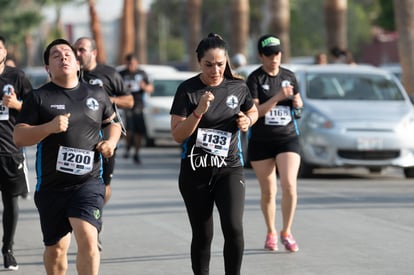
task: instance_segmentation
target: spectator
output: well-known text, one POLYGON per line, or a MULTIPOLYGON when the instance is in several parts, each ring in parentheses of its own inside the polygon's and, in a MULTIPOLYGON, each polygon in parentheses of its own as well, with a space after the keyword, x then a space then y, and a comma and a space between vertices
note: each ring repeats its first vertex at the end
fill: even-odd
POLYGON ((327 59, 327 55, 325 53, 319 52, 321 53, 316 54, 314 60, 314 64, 318 64, 321 65, 326 64, 328 63, 327 59))

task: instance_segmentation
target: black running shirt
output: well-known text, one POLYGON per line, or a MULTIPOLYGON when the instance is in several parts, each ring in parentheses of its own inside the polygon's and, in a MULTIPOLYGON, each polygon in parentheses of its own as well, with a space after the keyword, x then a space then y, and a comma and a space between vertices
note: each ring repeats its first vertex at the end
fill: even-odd
POLYGON ((208 110, 202 117, 197 128, 191 136, 182 144, 183 150, 182 159, 190 161, 193 168, 204 167, 236 167, 241 166, 241 159, 239 131, 236 120, 240 111, 245 112, 252 108, 254 103, 249 93, 247 85, 241 80, 233 80, 225 79, 219 86, 211 87, 204 85, 198 75, 185 81, 178 86, 171 109, 170 114, 185 117, 189 117, 198 105, 201 96, 207 91, 211 91, 216 98, 212 101, 208 110), (200 141, 196 146, 196 140, 200 141))
POLYGON ((49 135, 37 145, 36 165, 37 177, 37 192, 41 188, 63 188, 75 186, 81 184, 91 177, 99 178, 101 174, 101 154, 94 149, 101 138, 100 133, 103 121, 113 115, 114 110, 109 98, 100 87, 82 83, 72 89, 66 89, 49 82, 31 93, 24 102, 17 122, 32 125, 39 125, 50 121, 58 115, 70 113, 69 126, 66 132, 49 135))
MULTIPOLYGON (((251 139, 259 141, 283 141, 299 134, 296 123, 296 121, 292 113, 292 99, 287 99, 278 103, 266 116, 260 117, 256 123, 251 127, 251 139), (273 117, 270 112, 276 113, 280 120, 277 119, 272 121, 269 116, 273 117)), ((264 103, 276 94, 281 89, 283 81, 287 79, 294 88, 294 94, 299 93, 299 86, 294 73, 286 68, 280 67, 278 75, 274 76, 268 75, 260 66, 247 77, 247 84, 254 99, 258 99, 260 104, 264 103)))
POLYGON ((92 85, 97 85, 104 88, 106 92, 110 97, 121 96, 130 94, 130 92, 126 90, 121 75, 117 72, 115 68, 104 64, 98 64, 94 69, 90 71, 82 70, 81 73, 81 80, 92 85))
POLYGON ((150 83, 149 78, 145 71, 141 70, 140 69, 134 72, 131 72, 127 69, 120 71, 120 74, 123 79, 125 86, 126 89, 133 95, 134 101, 133 111, 136 113, 142 113, 143 111, 144 105, 144 101, 143 99, 145 92, 140 86, 140 82, 144 81, 144 83, 148 84, 150 83))
POLYGON ((22 100, 32 91, 32 86, 22 70, 13 67, 5 66, 4 70, 2 74, 0 74, 0 108, 0 155, 7 155, 19 152, 21 152, 21 149, 17 148, 13 140, 13 130, 16 123, 16 119, 19 112, 15 109, 10 109, 2 105, 2 98, 3 92, 7 91, 9 87, 13 87, 16 94, 18 100, 22 100))

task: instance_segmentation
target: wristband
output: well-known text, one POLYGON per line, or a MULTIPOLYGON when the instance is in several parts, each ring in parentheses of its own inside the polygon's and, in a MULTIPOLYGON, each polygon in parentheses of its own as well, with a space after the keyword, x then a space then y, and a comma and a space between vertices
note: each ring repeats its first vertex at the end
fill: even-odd
POLYGON ((195 118, 199 120, 202 118, 202 115, 198 115, 195 111, 195 109, 192 113, 195 118))

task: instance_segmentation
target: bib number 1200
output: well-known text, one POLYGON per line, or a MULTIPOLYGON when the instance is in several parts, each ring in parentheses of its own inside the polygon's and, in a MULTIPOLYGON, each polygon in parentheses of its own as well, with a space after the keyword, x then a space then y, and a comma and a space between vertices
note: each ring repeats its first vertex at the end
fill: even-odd
POLYGON ((86 150, 61 146, 59 149, 58 158, 56 167, 58 171, 76 175, 83 175, 91 171, 92 171, 93 166, 94 152, 86 150))

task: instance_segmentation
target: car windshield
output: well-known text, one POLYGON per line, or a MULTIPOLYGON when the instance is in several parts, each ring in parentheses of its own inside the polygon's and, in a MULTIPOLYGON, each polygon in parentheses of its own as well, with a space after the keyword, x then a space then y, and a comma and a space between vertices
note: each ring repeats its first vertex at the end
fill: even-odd
POLYGON ((154 91, 151 96, 168 97, 172 97, 175 95, 177 88, 179 85, 183 80, 177 80, 179 79, 173 80, 163 80, 159 79, 161 80, 154 80, 153 83, 154 87, 154 91))
POLYGON ((306 90, 306 96, 310 99, 323 99, 346 100, 404 100, 402 92, 394 81, 390 78, 378 75, 350 74, 308 74, 306 78, 307 87, 306 90))

